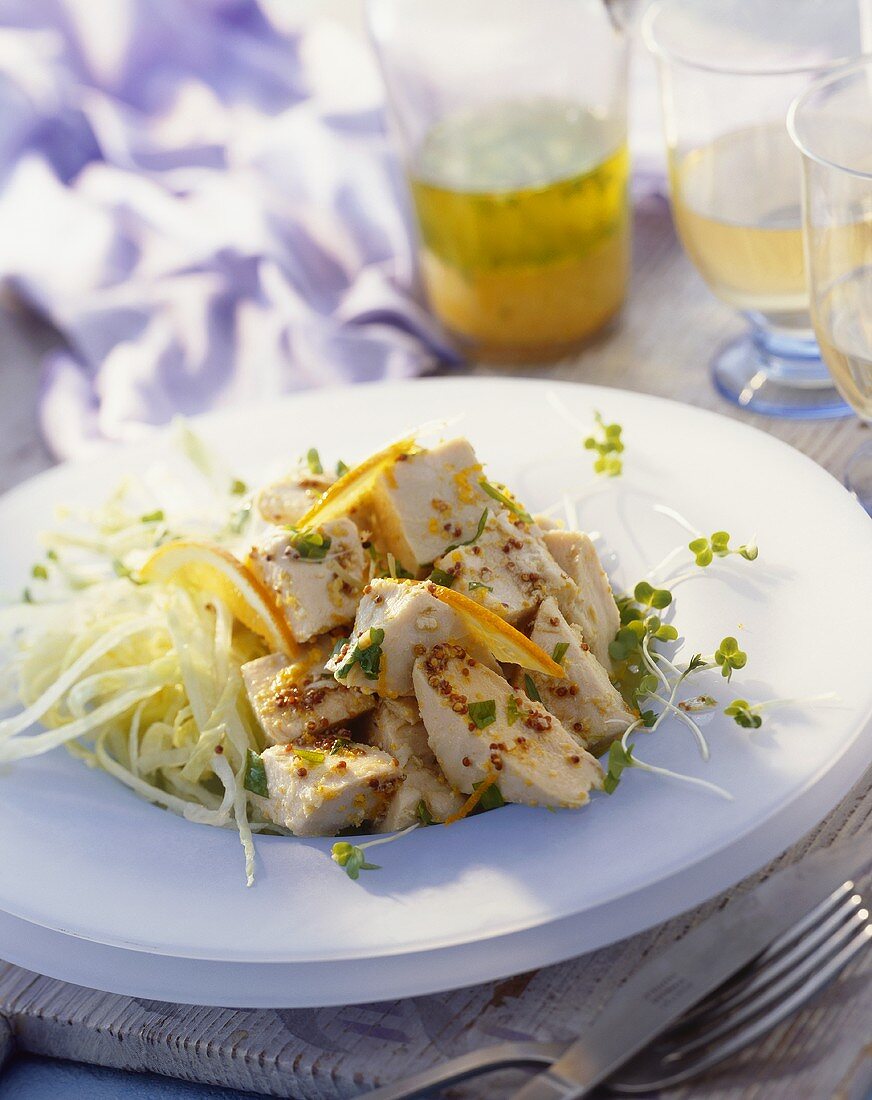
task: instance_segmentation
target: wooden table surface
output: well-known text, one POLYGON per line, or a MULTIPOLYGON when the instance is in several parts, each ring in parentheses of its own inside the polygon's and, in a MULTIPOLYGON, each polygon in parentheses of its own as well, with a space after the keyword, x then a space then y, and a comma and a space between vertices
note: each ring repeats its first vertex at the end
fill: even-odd
MULTIPOLYGON (((506 1038, 567 1039, 598 1010, 610 993, 650 952, 658 950, 717 907, 718 899, 655 930, 584 958, 499 982, 434 996, 337 1009, 272 1011, 197 1009, 95 993, 0 964, 0 1023, 0 1056, 16 1042, 20 1048, 135 1070, 146 1070, 278 1096, 344 1098, 450 1056, 506 1038)), ((634 274, 629 303, 619 325, 577 356, 549 367, 518 372, 603 384, 672 398, 742 419, 795 446, 836 475, 869 432, 854 419, 816 422, 764 420, 739 411, 718 397, 708 379, 707 364, 715 348, 741 331, 741 321, 709 294, 677 246, 665 202, 652 198, 637 208, 634 274)), ((872 952, 867 952, 827 990, 791 1020, 703 1080, 669 1095, 717 1100, 861 1098, 872 1086, 872 952)), ((0 488, 7 488, 51 463, 35 425, 39 357, 54 338, 31 320, 8 311, 0 319, 0 488)), ((872 840, 872 772, 824 822, 773 867, 840 838, 864 833, 872 840)), ((506 1096, 515 1079, 502 1076, 457 1091, 452 1095, 490 1100, 506 1096)))

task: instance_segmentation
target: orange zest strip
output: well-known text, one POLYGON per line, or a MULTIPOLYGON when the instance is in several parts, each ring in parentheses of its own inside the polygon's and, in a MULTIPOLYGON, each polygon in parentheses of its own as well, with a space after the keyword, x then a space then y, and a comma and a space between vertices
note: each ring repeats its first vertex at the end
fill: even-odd
POLYGON ((380 474, 395 463, 401 456, 413 454, 418 449, 414 438, 408 437, 394 443, 370 456, 344 474, 332 485, 322 495, 296 524, 300 530, 341 517, 370 490, 380 474))
POLYGON ((482 797, 490 787, 495 784, 497 777, 495 773, 491 773, 472 793, 460 809, 446 818, 442 824, 448 826, 468 816, 476 807, 482 797))
POLYGON ((505 663, 517 664, 523 668, 556 678, 566 677, 565 669, 536 644, 501 618, 464 594, 431 582, 408 582, 404 583, 425 583, 430 594, 451 608, 480 642, 487 647, 496 659, 505 663))

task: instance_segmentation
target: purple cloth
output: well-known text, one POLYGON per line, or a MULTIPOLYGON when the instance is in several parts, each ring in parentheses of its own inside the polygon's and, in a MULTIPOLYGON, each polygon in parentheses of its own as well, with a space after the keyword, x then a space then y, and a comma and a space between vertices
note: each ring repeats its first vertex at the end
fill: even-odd
POLYGON ((0 0, 0 277, 59 329, 69 345, 46 363, 41 415, 45 437, 58 456, 81 454, 94 439, 126 439, 168 418, 304 387, 412 375, 452 355, 418 299, 404 188, 385 133, 378 82, 365 46, 335 24, 315 26, 303 34, 280 32, 254 0, 0 0))
MULTIPOLYGON (((45 438, 58 457, 82 454, 94 440, 134 438, 177 413, 187 414, 306 387, 413 375, 454 357, 418 294, 406 191, 386 134, 380 82, 366 44, 336 22, 312 21, 305 32, 283 31, 267 17, 269 0, 0 0, 0 277, 59 330, 68 344, 46 362, 40 413, 45 438)), ((641 101, 653 105, 650 83, 641 101)))

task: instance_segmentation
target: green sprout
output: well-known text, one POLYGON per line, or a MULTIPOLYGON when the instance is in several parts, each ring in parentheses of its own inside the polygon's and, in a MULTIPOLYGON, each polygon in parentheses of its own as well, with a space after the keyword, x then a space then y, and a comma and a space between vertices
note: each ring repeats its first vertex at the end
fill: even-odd
POLYGON ((755 561, 759 552, 755 541, 735 548, 730 547, 730 534, 725 531, 713 532, 710 538, 700 537, 690 542, 688 548, 694 554, 696 565, 704 569, 713 562, 715 557, 722 558, 732 555, 738 555, 749 561, 755 561))
POLYGON ((634 598, 637 604, 650 609, 663 610, 672 603, 673 596, 669 590, 661 588, 654 588, 649 582, 643 581, 635 586, 634 593, 634 598))
POLYGON ((621 436, 623 431, 618 423, 606 424, 600 413, 596 411, 595 420, 598 431, 584 440, 585 449, 594 451, 597 457, 594 462, 594 472, 611 477, 619 476, 623 469, 623 461, 619 456, 624 452, 624 446, 621 436))
POLYGON ((728 636, 722 640, 714 655, 714 662, 721 668, 722 676, 729 681, 734 670, 742 669, 747 664, 747 654, 739 648, 737 640, 733 637, 728 636))
POLYGON ((732 717, 736 724, 745 729, 759 729, 763 722, 763 715, 766 711, 783 707, 805 707, 816 704, 832 702, 838 698, 833 692, 802 698, 779 698, 753 704, 744 699, 736 699, 724 708, 724 715, 732 717))
POLYGON ((724 715, 733 718, 737 725, 746 729, 756 729, 762 726, 762 717, 758 712, 758 708, 751 705, 747 700, 737 699, 724 708, 724 715))
POLYGON ((380 869, 380 865, 373 864, 366 861, 363 846, 356 846, 346 841, 339 841, 332 846, 331 855, 333 861, 343 868, 350 879, 357 881, 361 870, 373 870, 380 869))
MULTIPOLYGON (((418 828, 422 824, 433 823, 431 817, 429 822, 425 822, 420 811, 420 802, 415 814, 420 818, 415 823, 402 831, 357 845, 353 845, 348 841, 338 841, 333 844, 331 851, 331 859, 344 869, 349 878, 356 881, 359 877, 360 871, 380 869, 380 865, 373 864, 368 862, 364 853, 366 849, 397 840, 418 828)), ((426 813, 429 818, 429 812, 424 806, 426 813)))

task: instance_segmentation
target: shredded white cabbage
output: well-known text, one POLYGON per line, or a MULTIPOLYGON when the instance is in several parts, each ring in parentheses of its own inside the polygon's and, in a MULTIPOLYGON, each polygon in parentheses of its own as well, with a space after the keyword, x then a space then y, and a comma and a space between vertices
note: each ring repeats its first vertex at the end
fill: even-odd
POLYGON ((282 831, 261 816, 244 787, 247 751, 263 749, 262 736, 244 700, 241 665, 267 652, 264 644, 236 621, 228 606, 213 594, 180 587, 140 586, 135 570, 167 537, 206 537, 231 549, 243 534, 239 522, 228 520, 240 511, 239 491, 187 429, 180 432, 184 449, 195 468, 184 474, 192 482, 188 514, 178 478, 163 501, 156 487, 171 480, 150 470, 139 483, 129 478, 100 510, 65 514, 63 528, 45 535, 46 561, 37 565, 27 596, 36 603, 6 608, 0 616, 0 645, 11 659, 0 705, 7 709, 14 691, 20 710, 0 721, 0 765, 39 755, 62 745, 90 765, 103 769, 141 797, 198 824, 237 829, 244 852, 248 884, 254 877, 253 831, 282 831), (204 519, 201 482, 206 482, 216 507, 204 519))

